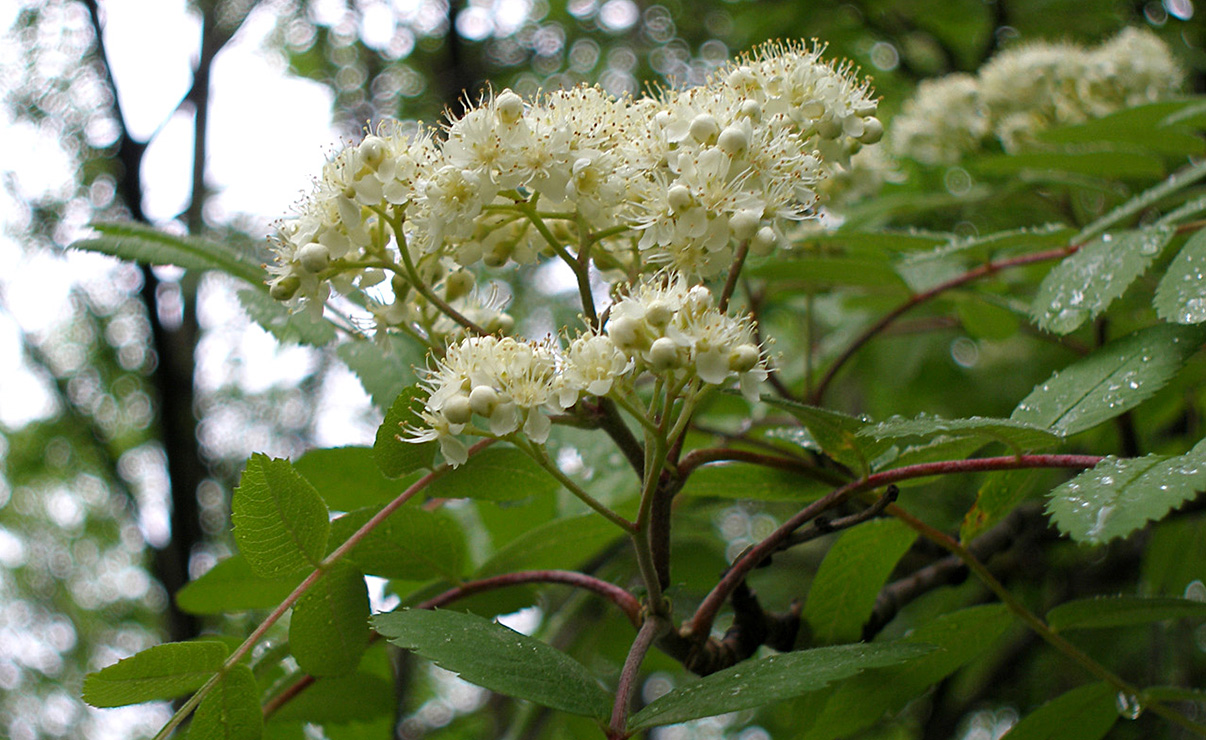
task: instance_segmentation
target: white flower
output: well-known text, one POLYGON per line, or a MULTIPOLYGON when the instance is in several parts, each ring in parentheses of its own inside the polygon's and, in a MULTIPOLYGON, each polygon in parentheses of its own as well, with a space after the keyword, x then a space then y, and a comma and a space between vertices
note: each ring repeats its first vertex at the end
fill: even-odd
POLYGON ((595 396, 606 396, 611 390, 615 382, 627 374, 633 368, 633 361, 620 350, 609 335, 590 332, 580 335, 571 342, 566 354, 564 371, 559 375, 558 399, 562 408, 568 408, 574 405, 582 392, 595 396))

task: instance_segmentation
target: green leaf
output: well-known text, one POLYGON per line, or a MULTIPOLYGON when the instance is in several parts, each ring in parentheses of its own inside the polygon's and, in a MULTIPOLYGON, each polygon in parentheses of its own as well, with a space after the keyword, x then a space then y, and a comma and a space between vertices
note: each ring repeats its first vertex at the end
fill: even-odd
POLYGON ((1161 252, 1175 233, 1174 227, 1166 225, 1156 225, 1140 230, 1102 235, 1063 260, 1048 273, 1040 285, 1032 303, 1031 315, 1039 327, 1057 334, 1067 334, 1098 315, 1123 294, 1161 252))
POLYGON ((856 287, 887 288, 902 293, 907 292, 907 286, 903 279, 892 267, 890 262, 881 258, 821 256, 811 255, 794 261, 778 260, 747 270, 750 275, 776 283, 791 283, 801 289, 820 290, 850 286, 856 287))
POLYGON ((873 231, 844 231, 839 229, 835 231, 818 231, 809 234, 797 242, 798 246, 814 250, 875 253, 910 252, 931 249, 947 243, 950 239, 949 234, 891 230, 873 231))
POLYGON ((1030 251, 1037 251, 1066 245, 1076 232, 1063 224, 1054 223, 997 232, 981 236, 954 238, 930 251, 907 255, 905 264, 944 259, 951 256, 957 255, 966 259, 984 260, 1003 251, 1023 247, 1030 251))
POLYGON ((1169 267, 1157 287, 1154 305, 1161 319, 1181 324, 1198 324, 1206 322, 1206 230, 1199 230, 1189 238, 1169 267))
POLYGON ((540 641, 478 616, 452 611, 405 610, 375 615, 372 625, 393 644, 410 650, 459 675, 465 680, 501 694, 527 700, 557 710, 604 720, 610 716, 612 699, 585 667, 564 653, 540 641))
POLYGON ((416 380, 415 367, 421 366, 424 360, 423 350, 413 341, 396 335, 380 333, 373 338, 345 342, 337 347, 336 354, 357 376, 377 407, 383 409, 389 408, 394 399, 416 380))
POLYGON ((1174 457, 1151 455, 1133 459, 1105 458, 1092 469, 1084 472, 1052 491, 1047 510, 1060 530, 1078 542, 1102 544, 1116 537, 1124 537, 1147 524, 1147 520, 1159 520, 1172 509, 1206 489, 1206 440, 1202 440, 1186 455, 1174 457))
POLYGON ((1061 441, 1059 436, 1039 426, 1020 420, 977 417, 950 420, 924 415, 911 419, 896 417, 862 429, 855 436, 887 441, 918 439, 928 441, 940 436, 960 438, 970 437, 988 442, 999 442, 1014 451, 1019 453, 1051 446, 1061 441))
POLYGON ((370 639, 369 619, 370 607, 364 575, 354 566, 345 562, 337 562, 299 600, 294 607, 289 627, 289 642, 299 667, 307 673, 317 676, 333 676, 349 673, 357 667, 370 639))
POLYGON ((294 464, 295 470, 313 485, 331 510, 350 511, 367 506, 387 503, 407 488, 407 482, 394 480, 382 474, 374 460, 373 450, 367 447, 350 446, 337 448, 315 449, 306 452, 294 464))
POLYGON ((813 500, 829 490, 830 486, 803 475, 767 467, 733 463, 705 465, 693 471, 683 489, 685 495, 707 498, 776 501, 802 501, 813 500))
POLYGON ((822 408, 796 403, 772 396, 763 395, 763 402, 788 412, 797 418, 824 452, 835 460, 852 468, 863 470, 867 469, 868 461, 876 456, 866 448, 870 445, 857 437, 857 433, 870 424, 870 420, 851 416, 822 408))
POLYGON ((159 644, 84 677, 83 700, 94 707, 116 707, 156 700, 170 699, 194 692, 220 670, 229 652, 225 644, 214 641, 194 641, 159 644))
POLYGON ((235 665, 200 703, 189 727, 187 740, 257 740, 263 735, 263 719, 256 680, 250 669, 244 665, 235 665))
POLYGON ((901 642, 934 646, 938 649, 904 666, 869 671, 840 684, 829 698, 812 727, 802 734, 802 740, 830 740, 841 737, 849 737, 859 730, 876 722, 883 713, 898 711, 933 684, 945 678, 973 660, 990 647, 1012 622, 1012 616, 1004 605, 993 604, 974 607, 945 614, 920 625, 901 642))
POLYGON ((473 577, 481 578, 511 571, 554 568, 573 569, 622 536, 621 531, 613 524, 594 512, 577 516, 559 518, 531 529, 514 539, 481 566, 473 577))
POLYGON ((1071 435, 1113 418, 1138 405, 1163 387, 1180 369, 1187 359, 1197 351, 1206 335, 1202 328, 1170 325, 1156 325, 1115 340, 1061 371, 1034 389, 1014 410, 1011 419, 1047 428, 1060 435, 1071 435))
POLYGON ((992 176, 1011 175, 1030 170, 1067 172, 1113 180, 1150 179, 1163 177, 1166 171, 1160 158, 1144 152, 1101 149, 1086 151, 1029 152, 1015 154, 984 156, 968 162, 968 168, 979 174, 992 176))
POLYGON ((431 468, 438 445, 435 441, 419 443, 408 442, 401 438, 403 424, 413 423, 417 420, 416 409, 422 406, 421 398, 426 398, 427 393, 417 386, 411 386, 404 389, 394 400, 377 432, 373 448, 373 457, 382 472, 388 477, 397 478, 420 469, 431 468))
POLYGON ((816 639, 824 643, 850 642, 860 639, 863 625, 871 615, 877 595, 898 561, 908 550, 918 535, 896 519, 871 520, 843 533, 827 553, 814 578, 805 604, 804 615, 816 639))
MULTIPOLYGON (((394 512, 373 530, 351 551, 350 556, 366 574, 401 580, 425 581, 438 577, 451 582, 458 582, 463 576, 468 559, 467 546, 462 528, 453 517, 442 511, 429 511, 413 506, 403 506, 394 512)), ((342 542, 370 519, 379 509, 375 507, 356 511, 332 521, 332 539, 342 542)))
POLYGON ((306 722, 318 724, 346 724, 392 715, 395 710, 393 684, 379 676, 358 671, 342 676, 321 678, 290 700, 272 715, 272 722, 306 722))
POLYGON ((1010 338, 1018 332, 1022 324, 1022 317, 1020 313, 979 296, 967 295, 958 300, 955 305, 956 314, 965 331, 972 337, 998 341, 1010 338))
POLYGON ((325 554, 329 528, 329 513, 317 491, 292 466, 288 460, 270 458, 256 453, 249 460, 232 500, 232 522, 235 541, 255 574, 265 578, 285 576, 316 567, 325 554))
POLYGON ((1012 470, 998 472, 991 475, 977 492, 976 502, 965 516, 960 531, 960 540, 966 544, 1011 513, 1018 504, 1030 495, 1037 476, 1034 470, 1012 470))
POLYGON ((1085 227, 1071 243, 1085 242, 1114 226, 1128 221, 1157 202, 1186 188, 1206 176, 1206 162, 1198 162, 1174 173, 1161 182, 1121 204, 1085 227))
POLYGON ((1059 631, 1074 629, 1105 628, 1134 625, 1179 618, 1206 619, 1206 602, 1169 597, 1113 596, 1075 600, 1059 605, 1048 612, 1047 620, 1052 629, 1059 631))
POLYGON ((256 575, 244 557, 236 554, 219 562, 201 576, 185 585, 175 596, 177 604, 186 613, 201 615, 213 615, 257 609, 270 609, 281 603, 293 591, 303 578, 300 572, 289 577, 265 578, 256 575))
POLYGON ((657 726, 673 724, 762 706, 824 688, 834 682, 857 674, 866 669, 896 665, 919 658, 933 649, 927 646, 897 642, 844 645, 781 654, 744 662, 713 674, 661 696, 630 718, 628 730, 634 732, 657 726))
POLYGON ((100 237, 77 241, 70 246, 74 249, 97 252, 132 261, 155 265, 174 265, 185 269, 204 270, 216 269, 262 288, 268 276, 259 260, 225 244, 188 236, 172 235, 149 226, 130 222, 101 222, 91 224, 91 228, 101 233, 100 237))
POLYGON ((250 318, 284 344, 298 343, 318 347, 323 346, 335 340, 336 332, 334 325, 328 320, 307 311, 294 311, 261 290, 247 288, 237 291, 238 299, 245 312, 250 318))
POLYGON ((1119 716, 1117 706, 1117 690, 1104 682, 1082 686, 1065 693, 1024 717, 1003 736, 1003 740, 1099 740, 1112 728, 1119 716))
POLYGON ((560 483, 526 454, 516 448, 495 446, 483 450, 470 458, 465 464, 437 479, 426 490, 430 498, 465 498, 494 501, 511 501, 523 499, 530 496, 551 494, 560 487, 560 483))
POLYGON ((1039 133, 1037 139, 1053 143, 1090 144, 1104 142, 1122 144, 1160 154, 1175 156, 1188 156, 1206 153, 1206 143, 1194 135, 1189 127, 1166 125, 1167 118, 1183 111, 1188 101, 1165 101, 1147 105, 1130 108, 1076 125, 1056 127, 1039 133))

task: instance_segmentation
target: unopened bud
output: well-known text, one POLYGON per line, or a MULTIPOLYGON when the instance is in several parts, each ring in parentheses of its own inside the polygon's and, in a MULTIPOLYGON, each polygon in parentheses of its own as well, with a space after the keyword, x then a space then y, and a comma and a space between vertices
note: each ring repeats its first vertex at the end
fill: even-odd
POLYGON ((649 354, 651 369, 655 372, 661 372, 677 368, 682 364, 678 346, 669 338, 663 337, 654 341, 650 347, 649 354))
POLYGON ((763 256, 769 253, 773 249, 777 242, 777 238, 773 230, 770 226, 764 226, 759 229, 750 242, 750 251, 757 256, 763 256))
POLYGON ((502 92, 495 101, 497 113, 499 121, 505 125, 512 125, 524 116, 524 104, 522 98, 511 90, 507 89, 502 92))
POLYGON ((884 132, 884 128, 882 122, 877 118, 873 116, 869 116, 864 119, 864 131, 859 140, 864 144, 870 145, 878 142, 882 139, 884 132))
POLYGON ((311 273, 319 273, 326 269, 329 265, 330 253, 326 246, 316 242, 310 242, 300 248, 297 253, 297 260, 304 271, 311 273))
POLYGON ((666 301, 662 300, 655 300, 647 306, 645 317, 649 324, 655 327, 661 328, 667 325, 673 317, 674 313, 674 309, 672 305, 666 301))
POLYGON ((607 333, 617 347, 621 349, 632 349, 638 344, 638 326, 636 320, 626 317, 619 317, 609 321, 607 325, 607 333))
POLYGON ((473 275, 467 271, 463 270, 455 270, 446 277, 444 283, 444 297, 446 301, 451 302, 457 300, 470 292, 476 283, 473 275))
POLYGON ((714 116, 705 112, 696 116, 691 122, 689 129, 690 135, 698 142, 702 144, 709 144, 714 143, 721 130, 718 122, 714 116))
POLYGON ((758 348, 752 344, 746 343, 738 346, 734 349, 729 359, 729 363, 730 369, 736 372, 746 372, 754 368, 760 360, 761 354, 758 348))
POLYGON ((467 424, 472 418, 472 408, 470 398, 464 395, 457 395, 445 401, 441 409, 440 409, 447 420, 452 424, 467 424))
POLYGON ((375 170, 385 159, 388 153, 386 145, 383 139, 374 135, 369 135, 362 141, 357 150, 360 162, 364 165, 375 170))
POLYGON ((734 237, 741 241, 749 240, 755 236, 759 228, 761 221, 761 214, 757 211, 750 209, 742 209, 733 214, 730 218, 729 223, 730 229, 734 237))
POLYGON ((495 389, 489 386, 483 385, 478 385, 473 388, 469 395, 469 402, 473 412, 488 417, 493 413, 499 402, 499 395, 495 389))
POLYGON ((679 212, 689 209, 694 203, 690 190, 686 185, 677 184, 670 187, 667 192, 667 199, 673 211, 679 212))
POLYGON ((292 298, 300 287, 300 279, 293 275, 285 275, 271 283, 269 288, 270 296, 274 299, 280 301, 285 301, 292 298))
POLYGON ((743 127, 735 125, 730 125, 723 130, 720 134, 717 141, 717 146, 731 156, 738 157, 744 154, 749 146, 749 136, 743 127))

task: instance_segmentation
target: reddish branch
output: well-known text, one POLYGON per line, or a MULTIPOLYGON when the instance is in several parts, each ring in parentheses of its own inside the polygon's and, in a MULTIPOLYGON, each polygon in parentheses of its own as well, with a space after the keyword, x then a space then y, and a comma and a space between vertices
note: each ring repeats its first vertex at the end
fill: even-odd
POLYGON ((849 359, 869 341, 907 312, 947 291, 1003 270, 1065 257, 1078 251, 1084 244, 1075 244, 1050 250, 987 262, 958 276, 912 296, 869 327, 850 344, 828 369, 811 394, 810 403, 819 405, 829 384, 849 359))
POLYGON ((795 531, 826 511, 841 504, 858 493, 873 490, 904 480, 934 475, 1036 468, 1061 468, 1082 469, 1092 467, 1102 458, 1088 455, 1047 455, 1009 456, 917 464, 873 474, 838 488, 806 507, 789 519, 764 540, 742 554, 699 606, 695 614, 683 630, 683 637, 699 642, 706 640, 714 620, 720 609, 750 572, 783 545, 795 531))
POLYGON ((436 609, 471 595, 504 587, 534 583, 559 583, 589 590, 609 600, 622 610, 634 626, 639 626, 641 622, 639 601, 623 588, 589 575, 575 571, 553 570, 532 570, 507 573, 469 582, 448 590, 417 605, 417 609, 436 609))

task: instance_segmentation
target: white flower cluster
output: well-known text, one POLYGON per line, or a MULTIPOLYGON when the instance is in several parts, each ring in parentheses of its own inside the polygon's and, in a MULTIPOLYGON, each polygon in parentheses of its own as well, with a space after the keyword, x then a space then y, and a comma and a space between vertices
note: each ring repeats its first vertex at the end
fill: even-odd
POLYGON ((1162 100, 1177 94, 1184 76, 1167 47, 1153 32, 1131 28, 1093 49, 1071 44, 1033 43, 1001 53, 988 62, 976 76, 959 74, 923 83, 892 122, 890 149, 895 155, 931 164, 954 164, 961 156, 992 147, 995 140, 1008 153, 1033 143, 1038 132, 1054 126, 1080 123, 1132 106, 1162 100))
POLYGON ((692 286, 681 274, 661 272, 642 282, 614 304, 605 330, 579 333, 564 350, 553 340, 529 341, 508 337, 469 337, 449 346, 444 357, 423 373, 421 384, 429 394, 420 413, 421 425, 407 430, 406 439, 413 442, 438 441, 445 459, 455 467, 467 460, 467 447, 458 434, 500 437, 519 432, 538 445, 545 443, 551 428, 551 417, 573 407, 582 397, 632 393, 634 381, 645 372, 660 377, 689 393, 737 381, 746 398, 757 399, 757 385, 767 377, 766 360, 756 340, 752 319, 727 315, 714 307, 711 293, 704 286, 692 286))
MULTIPOLYGON (((401 127, 384 127, 336 155, 296 214, 278 227, 271 290, 275 297, 323 302, 329 287, 345 292, 381 280, 380 269, 417 277, 396 267, 408 260, 425 283, 459 267, 525 262, 572 248, 585 249, 602 269, 631 276, 667 265, 698 277, 716 276, 730 264, 735 243, 748 242, 754 251, 771 249, 780 238, 783 222, 810 216, 817 184, 863 145, 877 142, 883 133, 869 89, 848 67, 822 62, 820 46, 772 44, 725 67, 701 87, 634 99, 614 97, 597 88, 583 87, 547 93, 529 102, 509 90, 485 96, 481 103, 447 125, 442 135, 426 130, 404 133, 401 127)), ((378 316, 401 321, 406 312, 382 310, 378 316)))

